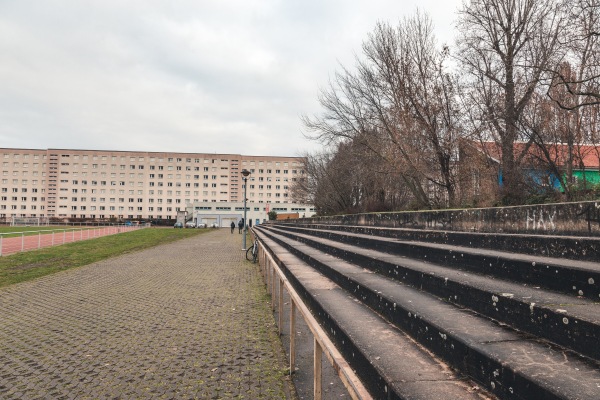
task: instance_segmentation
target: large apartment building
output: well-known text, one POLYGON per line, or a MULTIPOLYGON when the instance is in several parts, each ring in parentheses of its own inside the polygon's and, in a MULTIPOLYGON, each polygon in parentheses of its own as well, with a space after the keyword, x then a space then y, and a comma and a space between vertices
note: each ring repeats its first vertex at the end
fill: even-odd
POLYGON ((303 159, 295 157, 248 156, 236 154, 146 152, 55 149, 20 149, 0 148, 1 177, 0 192, 0 218, 27 217, 102 219, 175 219, 178 211, 186 211, 186 206, 199 203, 243 202, 244 187, 241 171, 247 168, 251 173, 248 179, 247 197, 249 203, 292 203, 289 193, 290 186, 295 180, 304 178, 303 159))

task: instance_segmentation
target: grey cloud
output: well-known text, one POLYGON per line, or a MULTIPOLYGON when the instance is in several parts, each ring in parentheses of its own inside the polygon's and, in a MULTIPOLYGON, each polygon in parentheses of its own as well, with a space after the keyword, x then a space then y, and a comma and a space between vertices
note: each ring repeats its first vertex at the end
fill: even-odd
MULTIPOLYGON (((294 155, 320 146, 303 138, 299 115, 318 113, 317 92, 338 67, 338 62, 350 66, 364 39, 377 20, 397 20, 405 13, 414 12, 414 4, 389 0, 375 0, 370 2, 261 0, 181 1, 141 0, 119 1, 46 0, 42 2, 29 0, 6 0, 0 5, 0 147, 76 148, 159 151, 163 150, 276 155, 294 155)), ((455 0, 445 8, 450 15, 461 0, 455 0)))

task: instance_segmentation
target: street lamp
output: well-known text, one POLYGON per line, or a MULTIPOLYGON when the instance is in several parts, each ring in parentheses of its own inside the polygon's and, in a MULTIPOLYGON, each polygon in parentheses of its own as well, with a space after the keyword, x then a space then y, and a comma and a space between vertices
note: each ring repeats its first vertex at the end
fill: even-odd
POLYGON ((247 220, 247 209, 246 205, 247 199, 247 184, 248 176, 249 176, 251 172, 245 169, 244 168, 241 172, 243 176, 242 178, 244 182, 244 225, 243 242, 243 246, 242 251, 246 250, 246 245, 247 225, 248 227, 247 220))

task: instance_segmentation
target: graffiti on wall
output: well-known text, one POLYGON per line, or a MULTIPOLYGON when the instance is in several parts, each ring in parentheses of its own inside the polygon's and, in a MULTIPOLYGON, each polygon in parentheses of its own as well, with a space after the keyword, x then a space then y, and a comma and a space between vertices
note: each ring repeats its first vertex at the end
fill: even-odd
POLYGON ((550 211, 540 209, 542 210, 532 210, 534 211, 527 210, 526 219, 526 230, 535 230, 554 231, 556 228, 555 222, 556 214, 556 209, 551 214, 550 211))

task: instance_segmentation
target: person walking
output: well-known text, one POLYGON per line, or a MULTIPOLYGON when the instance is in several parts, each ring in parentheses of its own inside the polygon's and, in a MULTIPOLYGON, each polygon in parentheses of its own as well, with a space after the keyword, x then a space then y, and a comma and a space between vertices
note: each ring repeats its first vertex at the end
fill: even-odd
POLYGON ((242 232, 242 229, 244 225, 243 219, 242 219, 238 222, 239 234, 243 233, 242 232))
POLYGON ((232 221, 230 225, 231 230, 231 234, 233 234, 235 227, 235 223, 232 221))

